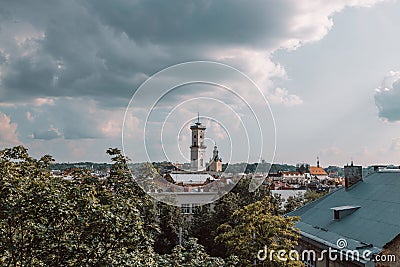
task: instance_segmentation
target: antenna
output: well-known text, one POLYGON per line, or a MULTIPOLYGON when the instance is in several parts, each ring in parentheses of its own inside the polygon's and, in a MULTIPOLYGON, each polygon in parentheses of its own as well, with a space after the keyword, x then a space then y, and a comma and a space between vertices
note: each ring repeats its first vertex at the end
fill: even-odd
POLYGON ((197 122, 194 124, 198 125, 201 125, 199 113, 198 111, 197 122))

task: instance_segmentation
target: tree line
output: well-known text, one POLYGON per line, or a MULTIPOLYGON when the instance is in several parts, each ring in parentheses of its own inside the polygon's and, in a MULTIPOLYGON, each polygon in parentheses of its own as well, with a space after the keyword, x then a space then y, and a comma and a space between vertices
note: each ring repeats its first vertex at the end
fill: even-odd
POLYGON ((236 187, 212 205, 205 205, 197 208, 190 221, 183 215, 180 208, 155 201, 145 194, 133 179, 128 167, 128 162, 119 149, 111 148, 106 151, 112 161, 109 175, 103 179, 93 176, 88 169, 74 169, 70 179, 52 176, 49 168, 54 160, 48 154, 38 159, 31 157, 22 145, 0 151, 0 266, 191 266, 303 266, 299 261, 281 261, 276 258, 261 261, 256 258, 257 252, 265 246, 274 249, 292 249, 296 246, 299 235, 294 225, 298 218, 282 216, 281 200, 277 196, 272 196, 266 187, 261 187, 253 193, 248 191, 249 180, 240 180, 236 187))

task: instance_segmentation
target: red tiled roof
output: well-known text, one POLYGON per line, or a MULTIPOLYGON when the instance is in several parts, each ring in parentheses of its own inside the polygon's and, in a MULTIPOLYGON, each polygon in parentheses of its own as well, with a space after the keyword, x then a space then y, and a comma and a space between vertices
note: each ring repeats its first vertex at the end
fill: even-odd
POLYGON ((315 166, 310 166, 310 174, 313 175, 327 175, 326 171, 323 168, 315 166))

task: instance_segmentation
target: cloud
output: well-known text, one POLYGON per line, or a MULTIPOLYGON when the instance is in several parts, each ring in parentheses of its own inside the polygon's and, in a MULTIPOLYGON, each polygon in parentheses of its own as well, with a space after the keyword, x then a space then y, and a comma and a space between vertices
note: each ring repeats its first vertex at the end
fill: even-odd
POLYGON ((321 150, 323 156, 332 157, 332 156, 335 157, 341 156, 343 155, 343 151, 338 147, 334 145, 331 146, 323 149, 322 148, 322 152, 321 150))
POLYGON ((54 1, 50 4, 46 3, 21 3, 9 1, 3 5, 0 19, 5 30, 0 33, 0 47, 6 61, 1 63, 2 101, 14 101, 24 99, 43 97, 62 97, 89 96, 103 105, 123 107, 135 88, 154 72, 172 64, 195 59, 219 60, 232 64, 251 76, 266 91, 272 87, 271 76, 285 77, 284 68, 271 60, 272 53, 278 49, 294 49, 306 43, 317 41, 324 37, 332 26, 332 15, 349 6, 370 6, 380 0, 348 1, 339 0, 331 1, 296 1, 292 0, 278 1, 171 1, 156 4, 148 1, 115 0, 117 1, 54 1))
POLYGON ((54 106, 55 104, 55 100, 54 98, 46 97, 39 97, 41 98, 37 98, 33 100, 33 104, 35 107, 39 107, 45 105, 54 106))
MULTIPOLYGON (((108 110, 99 108, 96 101, 84 97, 74 98, 62 97, 54 99, 54 105, 43 108, 41 114, 36 116, 36 121, 41 120, 41 123, 45 125, 47 124, 54 125, 65 139, 90 139, 103 138, 107 137, 108 132, 101 128, 107 129, 107 127, 103 125, 112 120, 117 123, 122 122, 123 114, 121 110, 108 110)), ((113 124, 114 128, 118 127, 113 124)))
POLYGON ((24 114, 26 114, 26 119, 30 122, 34 121, 34 117, 32 116, 31 112, 28 111, 24 114))
POLYGON ((400 138, 393 138, 391 144, 389 148, 389 151, 400 151, 400 138))
POLYGON ((74 98, 68 97, 58 97, 44 100, 28 102, 28 103, 13 104, 0 106, 4 110, 8 113, 13 114, 13 118, 19 122, 19 132, 23 142, 33 140, 50 140, 55 138, 70 139, 99 139, 119 137, 124 113, 124 109, 107 109, 100 107, 97 102, 89 98, 79 97, 74 98))
MULTIPOLYGON (((293 50, 305 44, 322 40, 333 26, 333 15, 348 7, 371 6, 381 0, 333 0, 328 2, 323 0, 308 1, 286 0, 278 1, 260 0, 250 1, 226 0, 184 0, 156 2, 142 0, 136 1, 125 0, 105 1, 64 1, 58 0, 36 3, 5 0, 2 4, 0 15, 0 109, 18 113, 12 116, 14 122, 3 123, 14 137, 8 140, 18 140, 16 130, 18 122, 19 137, 24 141, 35 142, 45 148, 49 142, 57 143, 61 149, 61 142, 74 143, 74 148, 83 149, 76 141, 97 143, 92 148, 103 142, 120 141, 121 125, 125 107, 137 87, 155 72, 174 64, 194 60, 206 60, 217 61, 231 65, 248 75, 261 89, 272 103, 285 106, 297 106, 303 103, 301 93, 292 94, 292 88, 277 88, 276 80, 289 79, 284 66, 274 60, 274 53, 280 49, 293 50)), ((135 113, 129 119, 129 134, 136 135, 144 119, 135 113)), ((205 90, 193 93, 188 91, 181 94, 181 98, 204 94, 205 90)), ((243 96, 252 98, 252 93, 241 83, 243 96)), ((227 102, 235 102, 232 98, 225 97, 227 102)))
POLYGON ((276 88, 274 92, 268 95, 268 99, 272 102, 270 103, 278 104, 282 104, 285 106, 293 106, 300 105, 304 102, 303 101, 299 96, 291 94, 285 89, 281 88, 276 88))
POLYGON ((400 71, 391 71, 383 80, 381 84, 375 91, 375 103, 378 109, 378 116, 385 121, 393 122, 400 121, 400 71))
POLYGON ((0 112, 0 145, 3 146, 10 146, 15 145, 20 143, 18 136, 17 130, 18 126, 17 123, 11 121, 10 117, 5 114, 0 112))
POLYGON ((55 126, 51 125, 49 129, 42 131, 37 131, 33 133, 33 138, 36 139, 46 140, 50 140, 54 139, 59 138, 62 136, 59 130, 59 129, 53 127, 55 126))

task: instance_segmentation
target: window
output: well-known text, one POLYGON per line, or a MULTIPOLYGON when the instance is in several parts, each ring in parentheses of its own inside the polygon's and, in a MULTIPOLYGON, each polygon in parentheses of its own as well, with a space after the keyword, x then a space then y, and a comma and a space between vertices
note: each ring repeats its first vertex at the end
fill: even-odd
POLYGON ((314 259, 315 257, 313 259, 312 255, 308 254, 307 256, 308 257, 303 260, 305 267, 314 267, 316 266, 315 263, 314 259))
POLYGON ((200 204, 195 203, 193 204, 192 205, 192 213, 195 213, 196 210, 199 211, 201 206, 200 204))
POLYGON ((191 212, 190 204, 181 204, 181 209, 183 214, 190 214, 191 212))
POLYGON ((197 142, 195 140, 194 145, 195 146, 197 146, 197 142))
POLYGON ((194 135, 193 138, 196 138, 196 135, 194 135))

